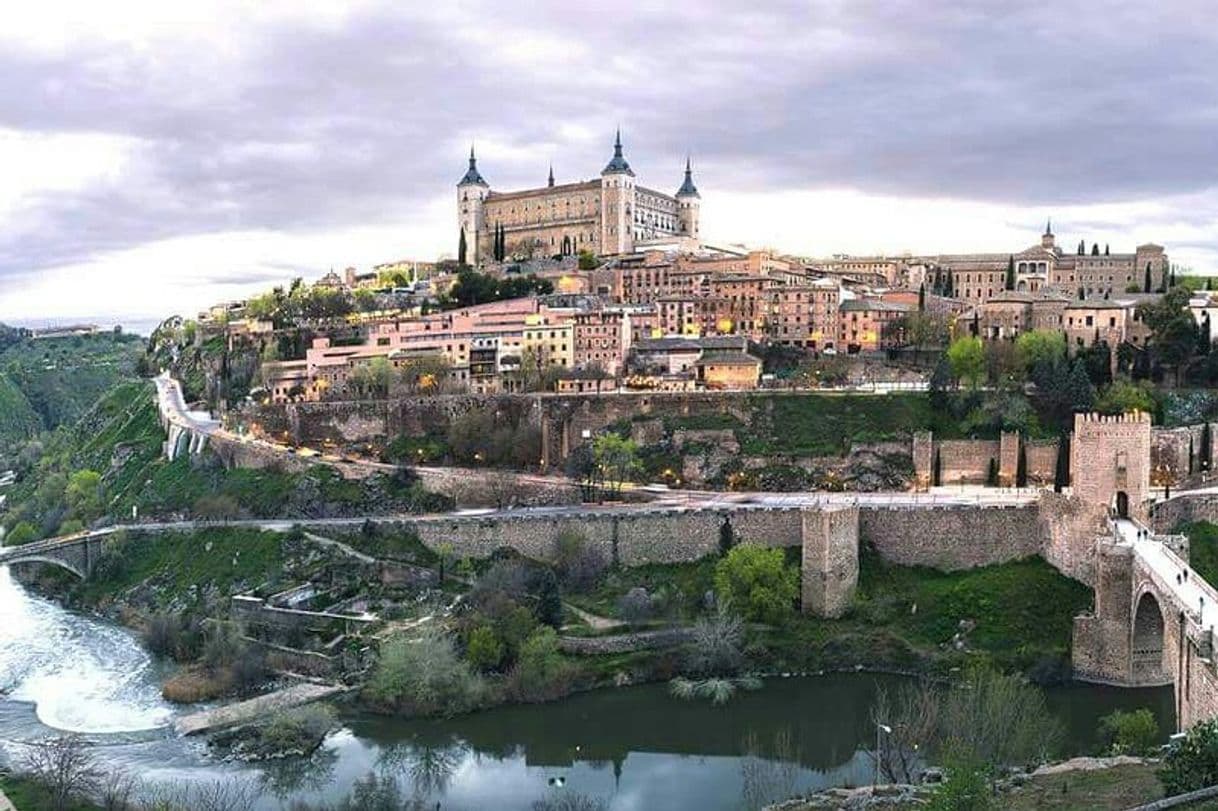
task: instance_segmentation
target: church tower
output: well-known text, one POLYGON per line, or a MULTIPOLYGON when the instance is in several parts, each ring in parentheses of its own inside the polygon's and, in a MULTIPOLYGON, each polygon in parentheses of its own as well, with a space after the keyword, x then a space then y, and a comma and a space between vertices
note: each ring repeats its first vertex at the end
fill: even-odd
POLYGON ((676 195, 678 206, 678 219, 680 232, 683 237, 687 237, 696 241, 700 241, 699 223, 700 203, 700 196, 692 178, 691 160, 687 157, 684 181, 676 195))
POLYGON ((609 255, 633 252, 634 241, 635 174, 624 157, 619 128, 616 136, 614 156, 601 173, 601 221, 600 250, 602 254, 609 255))
POLYGON ((463 235, 466 248, 465 263, 477 268, 482 258, 479 251, 479 238, 483 229, 483 203, 490 191, 490 187, 477 170, 475 152, 471 145, 468 170, 457 185, 459 230, 458 235, 459 244, 463 235))
POLYGON ((1046 225, 1045 232, 1042 236, 1041 244, 1044 249, 1052 251, 1056 249, 1055 240, 1055 236, 1052 231, 1051 224, 1051 220, 1047 220, 1046 225))

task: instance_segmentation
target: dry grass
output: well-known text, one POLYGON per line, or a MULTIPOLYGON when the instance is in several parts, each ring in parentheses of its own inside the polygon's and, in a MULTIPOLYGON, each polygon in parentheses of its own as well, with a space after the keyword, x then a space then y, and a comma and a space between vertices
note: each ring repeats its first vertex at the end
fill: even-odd
POLYGON ((165 681, 162 687, 162 695, 165 700, 176 703, 189 704, 219 698, 231 690, 231 679, 226 669, 213 673, 202 667, 191 667, 180 671, 165 681))

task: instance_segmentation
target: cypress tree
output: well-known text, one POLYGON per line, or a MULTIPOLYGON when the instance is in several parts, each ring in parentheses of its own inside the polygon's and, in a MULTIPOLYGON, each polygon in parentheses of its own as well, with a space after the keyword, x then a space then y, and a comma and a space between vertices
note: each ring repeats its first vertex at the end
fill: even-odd
POLYGON ((1071 407, 1074 412, 1088 412, 1093 409, 1096 396, 1096 390, 1089 377, 1084 362, 1080 359, 1076 359, 1069 377, 1067 387, 1068 396, 1071 407))
POLYGON ((1143 293, 1151 293, 1152 279, 1151 264, 1148 262, 1145 270, 1144 287, 1143 293))
POLYGON ((918 308, 919 312, 925 312, 926 294, 926 288, 925 281, 920 285, 918 299, 918 308))
POLYGON ((1016 486, 1022 488, 1027 486, 1027 462, 1025 446, 1020 440, 1017 463, 1016 480, 1016 486))
POLYGON ((1078 255, 1085 255, 1085 240, 1080 240, 1079 246, 1077 251, 1078 255))
POLYGON ((987 486, 995 487, 998 483, 998 464, 996 458, 990 457, 987 473, 987 486))
POLYGON ((941 478, 942 468, 940 451, 936 449, 933 463, 932 480, 932 484, 935 486, 941 486, 942 481, 941 478))
POLYGON ((1194 471, 1194 455, 1195 453, 1194 442, 1191 435, 1190 436, 1188 468, 1188 473, 1191 475, 1194 471))
POLYGON ((954 297, 954 279, 952 270, 949 268, 946 275, 946 279, 944 291, 944 295, 947 297, 954 297))
POLYGON ((458 250, 458 262, 459 266, 465 266, 467 257, 467 245, 465 232, 463 228, 460 230, 458 250))
POLYGON ((1058 443, 1058 454, 1055 467, 1054 491, 1060 493, 1069 483, 1069 447, 1070 439, 1068 431, 1063 430, 1058 443))
POLYGON ((1098 243, 1093 243, 1091 254, 1093 256, 1099 256, 1099 250, 1098 243))
POLYGON ((1015 264, 1013 259, 1013 255, 1009 255, 1008 261, 1008 265, 1006 273, 1006 290, 1015 290, 1016 281, 1015 264))
POLYGON ((1104 255, 1109 257, 1110 253, 1110 246, 1106 243, 1104 250, 1104 255))

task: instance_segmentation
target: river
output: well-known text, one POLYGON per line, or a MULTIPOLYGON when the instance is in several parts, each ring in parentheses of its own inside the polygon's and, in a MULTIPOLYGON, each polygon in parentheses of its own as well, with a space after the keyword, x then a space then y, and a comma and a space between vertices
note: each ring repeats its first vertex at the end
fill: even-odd
MULTIPOLYGON (((809 789, 869 782, 874 767, 866 750, 875 731, 867 719, 878 688, 900 685, 902 677, 858 673, 769 680, 761 691, 740 695, 722 708, 670 698, 661 684, 585 693, 550 705, 504 707, 451 720, 408 721, 351 716, 311 760, 265 768, 216 762, 200 740, 175 738, 167 726, 177 710, 159 698, 160 666, 125 629, 73 612, 27 592, 0 566, 0 759, 20 760, 27 742, 65 730, 84 734, 106 767, 126 770, 146 781, 180 786, 230 780, 256 789, 260 795, 250 808, 272 811, 294 799, 319 800, 345 795, 355 781, 371 772, 395 777, 406 792, 424 797, 446 811, 485 809, 526 811, 535 800, 566 791, 604 797, 613 811, 663 808, 675 811, 735 811, 809 789)), ((1067 726, 1069 750, 1077 753, 1091 750, 1098 718, 1116 708, 1152 707, 1165 730, 1173 725, 1171 688, 1135 691, 1074 684, 1049 690, 1049 704, 1067 726)))

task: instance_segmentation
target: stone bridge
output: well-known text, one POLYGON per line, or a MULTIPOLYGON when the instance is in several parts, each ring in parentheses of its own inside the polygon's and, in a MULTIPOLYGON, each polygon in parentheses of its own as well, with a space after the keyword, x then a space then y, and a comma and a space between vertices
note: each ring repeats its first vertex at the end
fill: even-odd
POLYGON ((106 529, 63 537, 47 539, 13 547, 0 547, 0 565, 15 565, 35 563, 49 564, 68 570, 81 579, 87 578, 100 558, 104 541, 115 530, 106 529))

